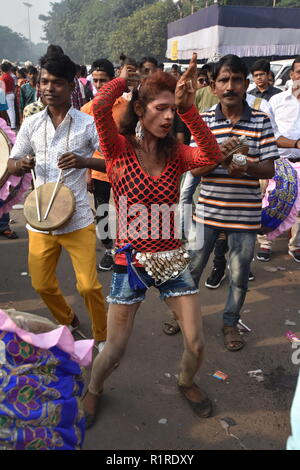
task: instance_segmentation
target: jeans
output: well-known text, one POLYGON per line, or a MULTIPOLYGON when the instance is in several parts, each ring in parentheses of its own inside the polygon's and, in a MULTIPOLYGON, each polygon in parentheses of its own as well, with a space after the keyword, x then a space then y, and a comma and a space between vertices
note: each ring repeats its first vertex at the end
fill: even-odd
POLYGON ((180 195, 180 199, 179 203, 180 207, 180 222, 181 232, 187 240, 189 238, 189 234, 191 227, 192 222, 193 224, 192 217, 192 210, 185 210, 188 209, 183 206, 188 204, 192 209, 193 203, 193 196, 198 185, 199 185, 201 178, 199 177, 194 177, 190 172, 186 172, 184 180, 181 188, 180 195))
MULTIPOLYGON (((230 284, 226 304, 223 313, 223 320, 224 326, 234 326, 238 323, 240 316, 240 311, 244 303, 248 287, 248 280, 252 258, 253 258, 257 231, 248 231, 242 232, 226 231, 229 253, 230 284)), ((214 248, 217 239, 221 230, 204 225, 204 241, 202 249, 189 252, 192 258, 190 267, 191 273, 197 287, 198 286, 202 273, 214 248)))
MULTIPOLYGON (((93 179, 94 189, 94 200, 96 211, 98 207, 104 204, 108 205, 110 200, 111 187, 110 183, 101 180, 93 179)), ((113 249, 113 242, 109 235, 107 235, 106 238, 101 239, 103 244, 106 249, 113 249)), ((96 215, 96 222, 97 224, 107 217, 108 221, 108 212, 106 212, 102 215, 96 215)), ((109 232, 109 228, 108 223, 105 227, 105 233, 108 234, 109 232)))
POLYGON ((5 231, 5 230, 9 229, 9 213, 4 213, 0 219, 0 233, 5 231))
POLYGON ((10 123, 10 128, 15 129, 16 125, 15 102, 14 104, 15 99, 15 97, 14 93, 9 93, 6 95, 6 99, 8 107, 8 108, 7 112, 9 117, 10 123))
MULTIPOLYGON (((198 293, 198 289, 195 285, 189 269, 187 269, 175 279, 170 279, 157 286, 156 286, 154 281, 143 268, 137 268, 138 275, 145 285, 149 288, 154 285, 159 291, 161 300, 165 300, 169 297, 177 297, 185 295, 190 295, 198 293)), ((114 272, 112 278, 110 293, 106 301, 111 304, 116 304, 131 305, 131 304, 143 302, 145 299, 147 288, 137 290, 133 290, 130 285, 128 273, 114 272)))

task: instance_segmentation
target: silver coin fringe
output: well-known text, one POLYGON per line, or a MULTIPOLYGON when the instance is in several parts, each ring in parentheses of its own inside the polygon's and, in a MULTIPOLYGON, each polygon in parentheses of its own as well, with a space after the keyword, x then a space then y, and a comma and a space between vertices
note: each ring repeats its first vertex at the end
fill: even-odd
POLYGON ((190 261, 190 257, 186 250, 182 247, 178 249, 170 251, 153 253, 149 252, 143 253, 139 252, 136 254, 136 258, 140 264, 144 267, 148 275, 152 277, 157 285, 161 284, 169 280, 177 278, 187 267, 190 261))

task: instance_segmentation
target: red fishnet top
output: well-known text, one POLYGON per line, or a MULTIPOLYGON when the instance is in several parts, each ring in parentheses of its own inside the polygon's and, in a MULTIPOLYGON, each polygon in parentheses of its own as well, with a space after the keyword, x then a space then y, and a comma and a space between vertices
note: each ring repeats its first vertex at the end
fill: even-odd
MULTIPOLYGON (((220 151, 215 138, 200 116, 194 105, 186 114, 179 115, 189 128, 198 146, 194 148, 178 143, 175 149, 173 157, 168 162, 160 176, 150 176, 141 167, 132 144, 125 136, 119 134, 112 116, 112 107, 117 98, 126 90, 126 81, 121 78, 117 78, 104 85, 94 99, 94 114, 102 153, 105 157, 108 177, 113 189, 118 218, 118 227, 116 243, 116 248, 120 248, 129 243, 138 251, 147 252, 167 251, 179 248, 181 244, 180 238, 176 238, 174 230, 174 212, 170 213, 169 208, 178 203, 179 199, 180 178, 182 174, 189 170, 203 166, 217 164, 221 157, 220 151), (170 214, 170 223, 167 214, 168 210, 170 214), (164 210, 159 213, 159 207, 164 210)), ((116 264, 127 264, 123 254, 116 257, 116 264)))

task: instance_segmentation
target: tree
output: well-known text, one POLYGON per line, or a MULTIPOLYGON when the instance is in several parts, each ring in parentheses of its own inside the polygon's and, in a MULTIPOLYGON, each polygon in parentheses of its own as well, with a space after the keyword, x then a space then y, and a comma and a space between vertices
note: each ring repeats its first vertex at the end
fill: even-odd
POLYGON ((46 48, 46 44, 44 43, 35 44, 31 43, 25 38, 21 35, 12 31, 9 27, 0 26, 0 58, 15 62, 30 60, 37 63, 40 56, 44 53, 46 48))
POLYGON ((0 57, 11 61, 15 61, 24 60, 24 57, 28 58, 29 50, 29 43, 24 37, 19 34, 14 32, 8 27, 0 26, 0 57))
POLYGON ((300 7, 300 0, 282 0, 279 2, 277 2, 277 6, 280 7, 300 7))
POLYGON ((85 0, 85 3, 80 0, 65 0, 60 3, 51 4, 52 10, 46 15, 40 15, 39 19, 45 22, 44 28, 45 38, 48 43, 59 44, 64 50, 67 53, 75 59, 80 57, 80 51, 81 49, 77 39, 78 22, 85 8, 89 8, 93 2, 93 0, 85 0))
POLYGON ((115 29, 116 25, 121 18, 128 17, 135 11, 147 5, 154 3, 157 0, 84 0, 64 0, 60 3, 52 4, 52 9, 47 16, 40 15, 40 19, 45 22, 44 30, 47 41, 51 43, 60 44, 66 53, 79 62, 84 63, 90 62, 97 57, 108 55, 107 42, 107 38, 111 31, 115 29))
POLYGON ((110 56, 113 60, 117 60, 121 52, 123 51, 130 56, 140 58, 146 55, 152 55, 160 60, 164 60, 167 41, 167 24, 178 19, 178 12, 176 7, 171 0, 167 0, 163 2, 158 2, 150 6, 140 9, 128 18, 120 20, 115 29, 109 36, 107 40, 110 56))

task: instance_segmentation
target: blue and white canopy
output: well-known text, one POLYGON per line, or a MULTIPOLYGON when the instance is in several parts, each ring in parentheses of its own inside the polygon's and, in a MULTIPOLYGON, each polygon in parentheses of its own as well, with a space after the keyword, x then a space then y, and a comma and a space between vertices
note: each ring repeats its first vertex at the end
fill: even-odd
POLYGON ((216 56, 222 56, 228 54, 235 54, 242 57, 277 56, 291 56, 300 55, 300 8, 281 8, 213 5, 168 25, 168 46, 166 57, 175 60, 186 60, 191 58, 192 52, 197 52, 199 59, 210 59, 216 56))

